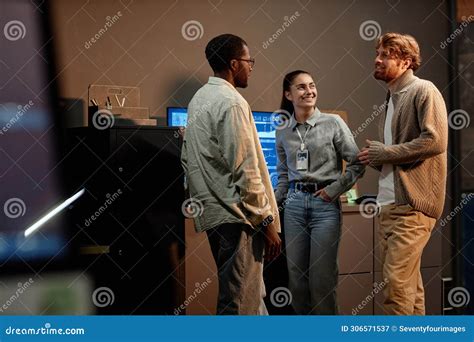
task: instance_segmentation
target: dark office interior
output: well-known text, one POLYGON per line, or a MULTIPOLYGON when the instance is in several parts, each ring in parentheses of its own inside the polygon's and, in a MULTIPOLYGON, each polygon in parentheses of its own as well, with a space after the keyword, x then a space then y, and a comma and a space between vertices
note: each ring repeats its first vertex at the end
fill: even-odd
MULTIPOLYGON (((193 95, 212 73, 203 53, 209 39, 225 32, 244 37, 256 62, 248 88, 239 90, 251 106, 256 121, 261 120, 264 134, 266 118, 279 108, 282 77, 294 69, 310 70, 318 84, 318 108, 342 116, 355 136, 359 148, 376 135, 386 89, 372 77, 376 36, 389 31, 408 33, 417 38, 422 52, 422 64, 416 75, 433 82, 443 95, 449 115, 448 176, 445 208, 424 251, 421 267, 425 290, 427 315, 474 314, 474 124, 469 124, 474 111, 474 2, 470 0, 383 1, 367 0, 296 0, 222 1, 202 0, 74 0, 28 1, 1 0, 0 11, 0 169, 0 315, 215 315, 217 290, 216 268, 205 234, 195 233, 192 219, 185 210, 184 175, 180 161, 183 128, 180 120, 193 95)), ((339 252, 338 306, 341 315, 383 315, 377 218, 363 214, 358 204, 344 202, 342 234, 339 252)), ((264 266, 268 310, 271 315, 293 315, 292 306, 273 298, 277 290, 288 286, 285 253, 264 266)), ((355 186, 358 196, 377 193, 377 172, 369 168, 355 186)))

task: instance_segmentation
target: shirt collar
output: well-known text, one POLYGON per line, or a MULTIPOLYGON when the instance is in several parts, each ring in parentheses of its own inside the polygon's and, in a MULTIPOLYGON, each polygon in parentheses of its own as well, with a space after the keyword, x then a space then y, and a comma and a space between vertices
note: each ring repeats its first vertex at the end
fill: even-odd
POLYGON ((217 85, 224 85, 229 87, 235 90, 235 87, 230 83, 224 79, 219 77, 211 76, 210 75, 208 82, 208 84, 217 85))
POLYGON ((413 81, 417 79, 417 77, 413 75, 413 71, 412 69, 408 69, 388 86, 390 93, 393 94, 404 91, 413 81))
MULTIPOLYGON (((321 115, 321 114, 320 110, 316 107, 312 115, 307 119, 305 123, 306 123, 313 127, 316 125, 318 119, 321 115)), ((293 113, 292 120, 291 129, 295 129, 298 124, 298 123, 296 119, 293 113)))

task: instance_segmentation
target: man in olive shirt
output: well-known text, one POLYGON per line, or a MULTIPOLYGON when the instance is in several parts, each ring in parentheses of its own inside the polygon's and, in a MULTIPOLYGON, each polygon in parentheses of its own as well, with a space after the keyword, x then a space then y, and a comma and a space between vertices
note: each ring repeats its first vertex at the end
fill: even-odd
POLYGON ((214 258, 218 269, 219 289, 217 314, 246 314, 255 315, 266 311, 263 302, 263 255, 270 259, 278 255, 281 248, 279 215, 275 198, 254 122, 251 110, 246 100, 237 92, 236 87, 245 88, 254 63, 245 40, 228 33, 211 39, 206 48, 206 57, 214 73, 214 77, 209 77, 209 82, 199 89, 188 106, 188 121, 184 139, 181 159, 186 176, 189 193, 193 200, 203 206, 202 214, 193 218, 198 232, 206 231, 214 258))

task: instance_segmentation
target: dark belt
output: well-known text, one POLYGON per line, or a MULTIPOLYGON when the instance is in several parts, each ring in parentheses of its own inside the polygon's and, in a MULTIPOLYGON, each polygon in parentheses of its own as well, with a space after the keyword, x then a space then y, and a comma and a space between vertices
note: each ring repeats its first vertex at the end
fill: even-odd
POLYGON ((293 189, 297 191, 305 192, 310 193, 315 193, 315 192, 324 188, 333 182, 333 181, 318 182, 314 183, 304 182, 291 181, 289 184, 289 189, 293 189))

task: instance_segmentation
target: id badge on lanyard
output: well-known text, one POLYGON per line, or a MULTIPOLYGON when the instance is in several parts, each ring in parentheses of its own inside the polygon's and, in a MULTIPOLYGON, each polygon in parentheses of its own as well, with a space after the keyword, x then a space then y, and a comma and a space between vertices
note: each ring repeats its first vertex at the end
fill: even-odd
POLYGON ((301 135, 297 127, 296 129, 299 137, 301 141, 300 150, 299 148, 296 152, 296 167, 298 171, 307 171, 309 167, 309 153, 308 149, 305 148, 305 143, 304 143, 307 133, 310 130, 307 127, 304 137, 301 137, 301 135))

